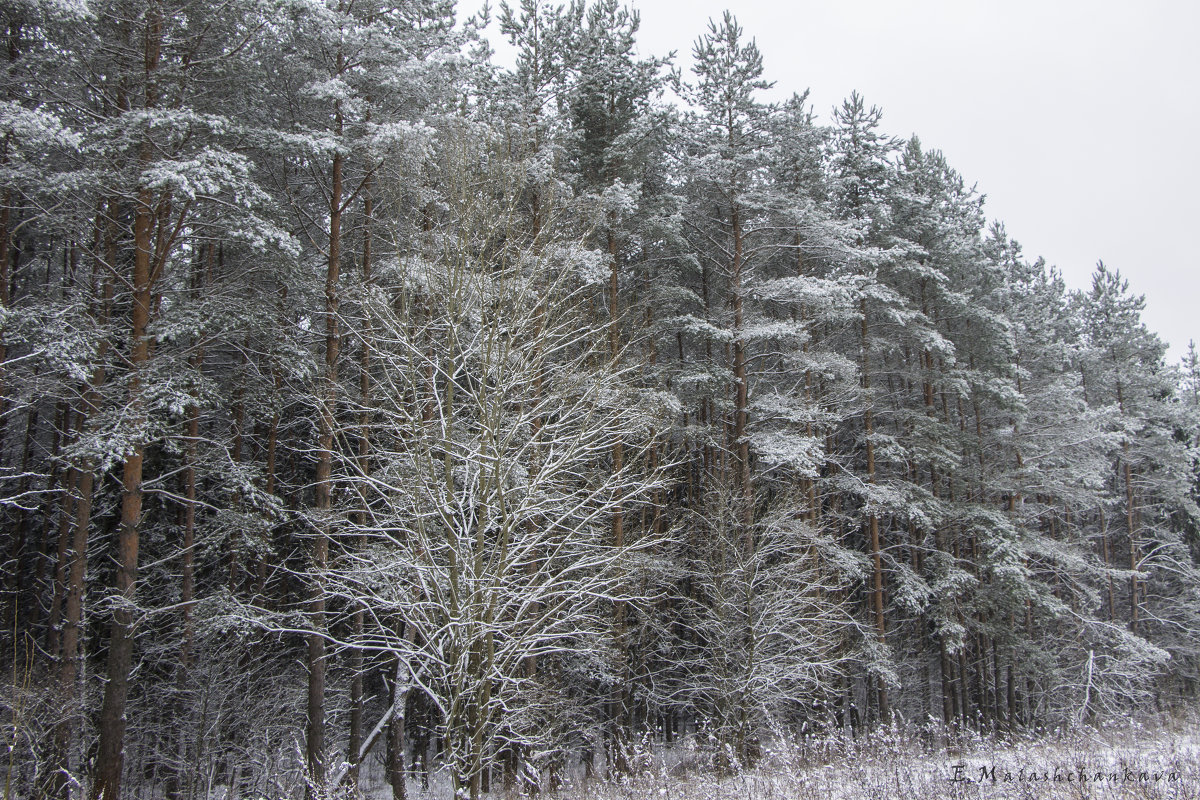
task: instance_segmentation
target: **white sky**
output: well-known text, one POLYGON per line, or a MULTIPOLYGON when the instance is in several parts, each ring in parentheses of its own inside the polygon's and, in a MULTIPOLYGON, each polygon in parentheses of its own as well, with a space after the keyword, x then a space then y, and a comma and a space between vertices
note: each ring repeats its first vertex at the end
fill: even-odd
POLYGON ((925 147, 944 150, 950 164, 987 196, 987 216, 1002 220, 1030 259, 1040 255, 1061 269, 1070 287, 1086 287, 1098 258, 1130 279, 1132 292, 1147 295, 1146 323, 1172 345, 1167 359, 1175 363, 1192 337, 1200 340, 1200 256, 1194 242, 1200 235, 1200 5, 1184 0, 890 0, 820 0, 788 3, 781 0, 633 0, 641 14, 640 51, 658 55, 677 50, 676 65, 690 69, 692 43, 725 8, 732 8, 747 36, 758 40, 767 78, 778 82, 767 99, 782 99, 806 88, 822 122, 830 120, 830 110, 854 89, 883 110, 883 130, 902 137, 917 133, 925 147))

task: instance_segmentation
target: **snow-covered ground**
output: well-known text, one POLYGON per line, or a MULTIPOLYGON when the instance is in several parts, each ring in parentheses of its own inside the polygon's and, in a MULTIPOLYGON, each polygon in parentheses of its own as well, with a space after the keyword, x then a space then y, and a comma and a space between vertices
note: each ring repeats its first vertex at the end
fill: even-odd
POLYGON ((967 736, 956 742, 909 728, 892 728, 856 740, 842 737, 774 746, 758 766, 741 774, 724 778, 689 769, 687 751, 667 751, 646 774, 615 784, 596 783, 560 793, 571 800, 808 800, 890 800, 956 798, 1044 798, 1082 800, 1089 798, 1166 798, 1189 800, 1200 798, 1200 736, 1194 728, 1177 723, 1162 727, 1125 723, 1104 728, 1042 733, 1038 738, 1012 740, 967 736))
MULTIPOLYGON (((539 800, 910 800, 992 800, 1200 800, 1200 724, 1196 720, 1160 719, 1152 722, 1114 721, 1102 726, 1028 732, 1015 736, 966 733, 950 737, 938 728, 897 725, 857 737, 839 734, 772 743, 755 767, 724 777, 707 767, 713 757, 691 735, 669 746, 645 746, 630 755, 639 772, 616 781, 584 780, 582 766, 577 763, 562 788, 537 794, 539 800)), ((445 772, 434 772, 427 789, 414 779, 408 782, 408 800, 450 800, 452 793, 445 772)), ((376 763, 368 762, 362 787, 368 800, 389 800, 391 794, 376 763)), ((486 800, 515 800, 523 795, 513 789, 488 792, 486 800)))
MULTIPOLYGON (((1200 731, 1194 722, 1141 723, 1125 721, 1094 728, 1040 732, 1019 737, 967 735, 949 738, 935 731, 900 725, 857 738, 839 735, 772 744, 757 765, 736 775, 718 776, 704 766, 710 760, 692 736, 673 746, 646 749, 634 755, 642 768, 639 774, 613 782, 584 780, 578 770, 563 788, 539 795, 546 800, 876 800, 1000 798, 1018 800, 1089 800, 1100 798, 1139 800, 1200 800, 1200 731)), ((449 798, 450 792, 443 775, 434 775, 428 790, 411 781, 409 800, 449 798)), ((490 798, 515 798, 521 795, 514 790, 491 792, 490 798)), ((367 792, 372 799, 391 797, 381 785, 367 792)))

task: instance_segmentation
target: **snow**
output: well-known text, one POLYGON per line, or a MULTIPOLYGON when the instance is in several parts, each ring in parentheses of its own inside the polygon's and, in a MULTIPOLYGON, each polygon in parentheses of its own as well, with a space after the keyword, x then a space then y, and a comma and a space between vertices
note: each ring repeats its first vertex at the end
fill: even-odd
MULTIPOLYGON (((1200 740, 1193 720, 1161 719, 1152 722, 1116 721, 1097 728, 1041 730, 1016 736, 970 732, 949 733, 937 724, 896 723, 857 737, 841 730, 777 740, 765 746, 760 763, 735 774, 718 774, 712 767, 713 751, 705 745, 706 734, 696 731, 668 745, 644 740, 631 744, 628 760, 636 773, 606 782, 602 755, 597 757, 596 776, 588 780, 580 763, 571 765, 559 789, 538 794, 548 800, 870 800, 881 798, 934 800, 969 798, 1039 800, 1100 800, 1106 798, 1196 798, 1200 792, 1200 740)), ((410 800, 451 798, 450 782, 444 771, 433 771, 427 788, 417 777, 410 777, 406 789, 410 800)), ((368 760, 360 786, 366 800, 391 800, 378 755, 368 760)), ((487 798, 514 798, 528 795, 498 787, 487 798)))

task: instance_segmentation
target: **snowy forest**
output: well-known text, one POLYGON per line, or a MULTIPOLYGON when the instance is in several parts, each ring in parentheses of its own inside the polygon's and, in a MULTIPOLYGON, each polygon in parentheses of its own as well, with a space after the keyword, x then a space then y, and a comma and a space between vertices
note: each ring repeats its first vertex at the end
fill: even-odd
POLYGON ((441 0, 3 0, 0 177, 0 706, 6 798, 358 797, 371 773, 374 796, 400 798, 431 781, 456 798, 555 790, 571 773, 605 781, 637 769, 640 752, 692 736, 717 775, 753 766, 769 741, 833 731, 863 734, 899 719, 992 733, 1194 707, 1200 674, 1200 356, 1167 364, 1165 344, 1143 323, 1136 264, 1097 265, 1090 286, 1077 290, 985 216, 983 194, 919 139, 888 135, 882 111, 855 93, 834 109, 813 109, 804 91, 772 103, 761 52, 731 14, 698 26, 692 62, 639 53, 637 12, 616 0, 522 1, 468 14, 441 0), (496 66, 485 27, 512 44, 515 66, 496 66))

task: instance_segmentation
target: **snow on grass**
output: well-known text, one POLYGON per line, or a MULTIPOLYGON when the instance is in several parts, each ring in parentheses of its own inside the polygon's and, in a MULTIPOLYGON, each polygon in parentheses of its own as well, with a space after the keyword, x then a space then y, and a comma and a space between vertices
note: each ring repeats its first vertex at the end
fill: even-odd
MULTIPOLYGON (((534 795, 541 800, 910 800, 1200 800, 1200 723, 1195 719, 1157 718, 1151 721, 1118 720, 1094 727, 983 734, 973 731, 949 733, 939 726, 891 725, 857 737, 839 731, 785 741, 782 737, 767 747, 758 764, 737 774, 719 774, 711 768, 715 751, 702 745, 702 736, 691 734, 669 745, 641 743, 628 756, 638 773, 611 781, 585 780, 582 765, 574 763, 561 788, 534 795)), ((408 800, 450 800, 453 796, 446 771, 433 770, 428 787, 411 777, 406 788, 408 800)), ((391 800, 380 763, 367 762, 361 787, 368 800, 391 800)), ((525 796, 514 787, 484 794, 485 800, 515 800, 525 796)))
POLYGON ((929 730, 896 725, 856 739, 842 736, 774 745, 755 768, 724 778, 690 768, 687 750, 657 754, 653 768, 642 774, 616 783, 597 783, 556 793, 563 800, 811 800, 995 798, 1066 800, 1105 798, 1200 800, 1200 740, 1193 727, 1126 724, 1039 733, 1038 737, 1013 739, 967 735, 948 738, 929 730))

